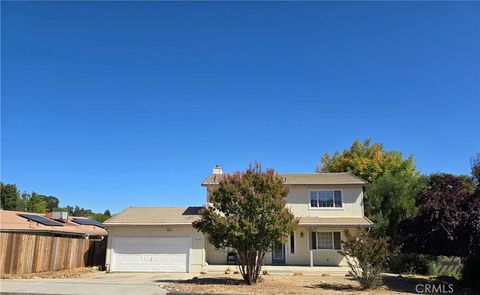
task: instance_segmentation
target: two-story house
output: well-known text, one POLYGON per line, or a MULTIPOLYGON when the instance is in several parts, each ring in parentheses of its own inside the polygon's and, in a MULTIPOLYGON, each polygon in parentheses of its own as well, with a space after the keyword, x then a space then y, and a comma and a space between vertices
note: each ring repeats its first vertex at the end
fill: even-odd
MULTIPOLYGON (((344 258, 337 252, 341 247, 341 241, 344 237, 344 230, 355 230, 359 227, 370 227, 373 223, 364 216, 363 201, 363 189, 367 182, 349 173, 306 173, 304 174, 279 174, 290 189, 286 202, 291 211, 300 220, 297 229, 291 233, 284 244, 275 245, 267 257, 266 264, 291 265, 345 265, 344 258)), ((192 222, 198 219, 201 207, 130 207, 105 222, 106 227, 109 233, 106 264, 109 271, 156 272, 198 272, 207 264, 227 264, 228 251, 215 249, 204 236, 192 227, 192 222)), ((206 187, 207 203, 209 194, 224 176, 221 168, 217 165, 211 174, 201 184, 206 187)))

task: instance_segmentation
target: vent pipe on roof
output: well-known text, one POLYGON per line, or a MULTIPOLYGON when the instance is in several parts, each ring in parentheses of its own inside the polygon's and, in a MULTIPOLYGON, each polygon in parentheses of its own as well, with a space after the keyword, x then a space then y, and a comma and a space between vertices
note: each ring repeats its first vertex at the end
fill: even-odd
POLYGON ((216 165, 213 169, 213 172, 212 172, 214 175, 223 174, 222 167, 221 169, 220 165, 216 165))

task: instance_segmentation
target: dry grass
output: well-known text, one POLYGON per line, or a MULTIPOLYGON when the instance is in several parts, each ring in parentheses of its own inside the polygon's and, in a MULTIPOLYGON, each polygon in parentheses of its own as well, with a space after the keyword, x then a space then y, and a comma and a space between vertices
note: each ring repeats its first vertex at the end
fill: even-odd
MULTIPOLYGON (((428 277, 412 277, 406 278, 398 277, 394 277, 385 278, 383 286, 377 289, 371 290, 362 290, 358 282, 348 277, 312 275, 295 276, 279 275, 262 276, 261 281, 255 285, 250 286, 245 284, 239 275, 207 274, 189 280, 176 282, 170 287, 180 293, 199 294, 373 294, 377 295, 382 294, 403 294, 407 293, 416 294, 415 289, 415 284, 429 282, 433 283, 438 282, 428 277)), ((469 294, 462 290, 455 289, 455 294, 469 294)))
POLYGON ((93 274, 98 273, 98 268, 94 267, 88 267, 84 268, 78 268, 67 270, 56 271, 24 274, 1 274, 0 277, 2 279, 28 279, 37 278, 41 279, 64 278, 75 278, 88 276, 93 274))

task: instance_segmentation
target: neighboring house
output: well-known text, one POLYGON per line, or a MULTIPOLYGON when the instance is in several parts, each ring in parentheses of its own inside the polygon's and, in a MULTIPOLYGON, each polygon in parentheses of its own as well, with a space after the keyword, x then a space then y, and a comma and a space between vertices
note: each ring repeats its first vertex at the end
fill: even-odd
MULTIPOLYGON (((266 264, 289 265, 345 265, 345 258, 336 252, 341 248, 341 241, 344 237, 344 230, 354 230, 360 227, 371 227, 373 223, 364 216, 363 201, 363 189, 367 182, 349 173, 312 173, 308 174, 279 174, 290 188, 286 201, 293 214, 300 219, 296 230, 290 234, 286 243, 274 246, 272 251, 267 257, 266 264)), ((227 264, 227 251, 215 249, 202 234, 196 231, 191 225, 193 221, 198 219, 201 207, 130 207, 105 222, 109 235, 106 267, 111 271, 198 272, 205 264, 227 264)), ((207 204, 209 194, 224 176, 220 166, 213 168, 213 173, 202 182, 207 192, 207 204)))
POLYGON ((0 210, 0 274, 20 274, 69 269, 88 266, 104 266, 107 232, 100 223, 85 218, 77 217, 72 218, 62 213, 55 214, 55 219, 52 213, 44 214, 25 212, 0 210))

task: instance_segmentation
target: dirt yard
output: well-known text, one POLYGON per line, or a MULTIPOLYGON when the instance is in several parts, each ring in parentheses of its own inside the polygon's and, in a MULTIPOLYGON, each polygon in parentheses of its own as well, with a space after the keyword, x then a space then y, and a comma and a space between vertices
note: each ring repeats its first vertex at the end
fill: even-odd
MULTIPOLYGON (((282 275, 269 275, 263 276, 262 282, 251 286, 244 284, 240 275, 205 274, 190 280, 174 282, 170 287, 178 293, 201 294, 373 294, 377 295, 382 294, 406 294, 404 293, 418 294, 415 290, 415 286, 419 284, 432 283, 437 285, 443 283, 440 281, 426 277, 385 277, 383 286, 374 290, 361 290, 358 282, 349 277, 333 276, 309 275, 290 276, 282 275)), ((454 294, 477 294, 466 290, 462 290, 453 286, 454 290, 454 294)), ((448 282, 443 282, 446 288, 448 288, 448 282)))
POLYGON ((30 279, 35 278, 46 279, 69 278, 75 278, 88 276, 99 272, 98 268, 94 267, 88 267, 86 268, 77 268, 69 270, 65 270, 48 272, 35 273, 25 274, 1 274, 0 277, 2 279, 30 279))

